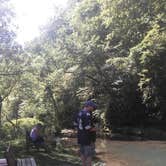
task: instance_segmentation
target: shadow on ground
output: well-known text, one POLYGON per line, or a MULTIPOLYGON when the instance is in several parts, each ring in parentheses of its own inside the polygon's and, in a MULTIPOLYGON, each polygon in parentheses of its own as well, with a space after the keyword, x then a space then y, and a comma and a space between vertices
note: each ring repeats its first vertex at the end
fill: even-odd
POLYGON ((38 152, 36 149, 30 149, 28 152, 21 147, 18 147, 18 146, 14 148, 15 150, 15 154, 17 154, 17 158, 34 157, 36 162, 38 166, 73 166, 80 166, 80 161, 78 157, 75 153, 76 152, 66 147, 56 148, 58 147, 50 147, 50 148, 49 152, 45 152, 45 150, 44 149, 40 149, 38 152))
MULTIPOLYGON (((49 147, 49 152, 45 152, 45 150, 44 149, 40 149, 38 152, 37 149, 32 149, 32 148, 27 152, 22 146, 22 145, 14 147, 14 151, 17 156, 15 157, 19 158, 34 157, 37 164, 37 166, 75 166, 81 166, 81 163, 80 158, 77 151, 78 151, 78 147, 74 145, 73 146, 73 141, 69 140, 64 144, 56 146, 54 145, 49 147)), ((96 157, 93 161, 95 162, 93 163, 97 163, 101 161, 100 159, 96 157)))
MULTIPOLYGON (((81 166, 81 163, 80 158, 78 154, 78 146, 76 145, 76 141, 72 139, 68 139, 64 141, 66 142, 61 142, 63 143, 56 146, 57 145, 49 145, 49 151, 47 152, 43 149, 38 150, 33 148, 30 148, 28 152, 27 150, 26 152, 25 143, 20 141, 19 139, 18 143, 16 140, 10 141, 11 146, 16 158, 22 158, 33 157, 35 160, 37 164, 37 166, 81 166)), ((0 146, 0 158, 4 158, 3 152, 4 153, 6 148, 9 143, 10 142, 0 143, 0 144, 4 146, 0 146)), ((96 163, 102 163, 102 161, 100 158, 96 157, 93 160, 94 165, 96 165, 96 163)))

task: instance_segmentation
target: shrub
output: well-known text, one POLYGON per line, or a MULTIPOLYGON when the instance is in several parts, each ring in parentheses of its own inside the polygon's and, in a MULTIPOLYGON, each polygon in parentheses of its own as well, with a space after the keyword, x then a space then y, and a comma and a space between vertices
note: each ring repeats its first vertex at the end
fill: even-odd
POLYGON ((38 123, 42 123, 42 122, 35 118, 20 118, 22 119, 18 119, 16 122, 16 120, 12 120, 10 124, 10 122, 6 122, 4 123, 2 128, 2 132, 5 137, 10 138, 22 136, 24 135, 26 130, 30 130, 34 125, 38 123))

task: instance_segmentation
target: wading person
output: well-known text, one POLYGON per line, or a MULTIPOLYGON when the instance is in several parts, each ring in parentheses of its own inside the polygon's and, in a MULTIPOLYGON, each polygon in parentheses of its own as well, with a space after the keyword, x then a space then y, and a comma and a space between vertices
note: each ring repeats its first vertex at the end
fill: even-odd
POLYGON ((92 158, 94 151, 93 149, 94 143, 92 140, 92 132, 95 132, 95 128, 92 125, 92 110, 93 112, 96 108, 96 104, 93 101, 89 100, 90 101, 86 101, 83 108, 78 114, 75 120, 74 124, 77 128, 77 135, 78 143, 80 147, 80 154, 83 166, 91 166, 92 158))

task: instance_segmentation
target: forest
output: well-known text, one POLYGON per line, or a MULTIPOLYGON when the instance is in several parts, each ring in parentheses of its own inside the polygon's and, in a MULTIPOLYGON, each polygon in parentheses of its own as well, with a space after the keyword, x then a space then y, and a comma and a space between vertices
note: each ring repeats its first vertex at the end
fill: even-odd
POLYGON ((61 10, 55 9, 55 15, 41 30, 41 35, 23 46, 16 41, 16 26, 14 22, 15 13, 9 4, 10 0, 0 0, 0 130, 2 138, 9 138, 19 134, 39 121, 54 131, 60 131, 61 129, 73 127, 73 116, 77 111, 81 109, 83 104, 86 100, 91 99, 96 102, 98 107, 94 114, 99 121, 102 131, 111 130, 116 127, 130 126, 137 127, 152 125, 156 126, 165 127, 166 121, 166 22, 166 4, 164 0, 76 0, 71 0, 66 10, 61 10))

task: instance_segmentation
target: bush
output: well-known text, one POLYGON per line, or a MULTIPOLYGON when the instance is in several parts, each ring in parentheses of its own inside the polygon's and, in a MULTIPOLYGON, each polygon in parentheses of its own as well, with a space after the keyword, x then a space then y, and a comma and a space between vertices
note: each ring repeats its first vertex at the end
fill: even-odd
POLYGON ((5 122, 3 126, 2 127, 2 132, 4 137, 10 138, 22 136, 24 135, 26 130, 30 130, 34 125, 38 123, 42 123, 42 122, 35 118, 20 118, 22 119, 18 119, 16 122, 16 120, 12 120, 10 124, 10 122, 5 122))

